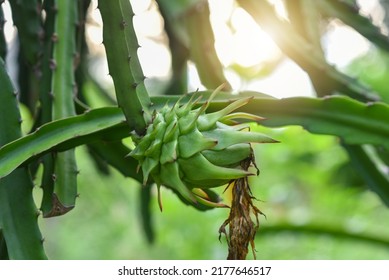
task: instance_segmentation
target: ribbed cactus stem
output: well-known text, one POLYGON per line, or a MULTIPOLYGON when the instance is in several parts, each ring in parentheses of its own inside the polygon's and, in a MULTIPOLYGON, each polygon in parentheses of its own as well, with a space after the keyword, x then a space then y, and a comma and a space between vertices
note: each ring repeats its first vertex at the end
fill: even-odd
POLYGON ((20 45, 24 56, 28 62, 35 70, 38 69, 37 66, 42 55, 42 41, 44 34, 40 12, 41 8, 41 1, 35 0, 10 0, 11 9, 14 23, 18 29, 19 36, 20 40, 20 45))
MULTIPOLYGON (((0 179, 0 228, 2 228, 2 234, 6 244, 9 259, 44 259, 46 258, 41 241, 42 237, 37 224, 37 210, 32 195, 33 183, 26 168, 18 168, 7 176, 0 179)), ((0 147, 9 142, 21 137, 20 121, 20 116, 17 104, 16 93, 6 72, 3 60, 0 58, 0 125, 0 147)))
MULTIPOLYGON (((48 0, 43 2, 43 8, 46 13, 46 17, 44 25, 45 34, 44 41, 44 53, 42 59, 41 69, 42 75, 40 79, 39 97, 40 103, 40 111, 39 118, 34 126, 38 127, 52 120, 52 106, 53 102, 52 87, 52 59, 53 45, 56 38, 54 35, 54 27, 56 12, 55 0, 48 0)), ((53 199, 54 181, 52 178, 52 174, 54 174, 54 159, 52 154, 48 154, 42 158, 43 168, 44 168, 42 177, 41 186, 43 193, 41 208, 44 216, 48 216, 48 213, 52 213, 53 205, 53 199)))
POLYGON ((4 1, 5 0, 1 0, 0 3, 0 56, 4 61, 7 51, 7 44, 5 39, 4 26, 5 22, 4 14, 2 6, 2 4, 4 1))
MULTIPOLYGON (((55 20, 55 38, 53 54, 53 61, 55 65, 53 72, 53 82, 52 86, 53 98, 53 119, 61 119, 75 115, 74 99, 75 91, 74 62, 76 53, 75 48, 77 17, 77 1, 55 1, 58 11, 55 20)), ((67 151, 55 154, 54 158, 55 164, 54 172, 51 177, 54 182, 54 188, 52 196, 52 209, 48 212, 44 211, 45 216, 49 217, 64 214, 74 208, 77 195, 77 169, 74 148, 67 151)))
POLYGON ((221 84, 224 84, 224 90, 231 90, 231 86, 228 82, 223 71, 223 66, 220 61, 216 52, 215 45, 215 39, 210 19, 210 13, 208 1, 198 1, 182 15, 188 36, 190 56, 197 68, 201 82, 206 88, 213 89, 217 87, 221 84))
POLYGON ((139 46, 135 31, 133 24, 133 18, 134 14, 129 0, 116 0, 110 1, 100 0, 98 4, 103 20, 103 41, 106 51, 110 75, 112 76, 115 88, 118 104, 123 111, 131 130, 135 130, 138 135, 143 135, 147 125, 151 119, 151 115, 150 111, 151 103, 145 84, 145 77, 143 73, 137 53, 139 46))

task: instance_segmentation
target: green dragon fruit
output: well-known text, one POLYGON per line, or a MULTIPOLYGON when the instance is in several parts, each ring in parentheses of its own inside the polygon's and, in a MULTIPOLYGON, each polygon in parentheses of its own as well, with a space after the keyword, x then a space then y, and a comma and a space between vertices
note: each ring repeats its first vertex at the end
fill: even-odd
POLYGON ((219 111, 209 113, 205 112, 210 102, 217 92, 216 90, 202 106, 196 106, 201 96, 194 102, 195 93, 186 104, 181 105, 179 100, 173 107, 167 105, 160 110, 153 113, 152 121, 149 125, 145 135, 138 139, 136 147, 129 155, 137 159, 142 170, 145 185, 151 175, 158 187, 163 185, 174 190, 190 203, 197 203, 212 204, 207 193, 208 189, 224 185, 235 179, 246 177, 254 174, 242 168, 240 163, 252 156, 251 143, 271 143, 276 141, 262 134, 249 131, 248 121, 258 121, 263 118, 250 114, 233 112, 238 108, 249 102, 250 98, 237 100, 219 111), (244 120, 238 123, 237 120, 244 120))

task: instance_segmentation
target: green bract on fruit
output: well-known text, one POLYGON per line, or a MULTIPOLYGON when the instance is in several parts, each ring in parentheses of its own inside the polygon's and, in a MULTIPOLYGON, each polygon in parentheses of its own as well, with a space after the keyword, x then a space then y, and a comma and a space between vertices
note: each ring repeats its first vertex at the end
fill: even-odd
POLYGON ((198 201, 208 203, 206 189, 221 186, 235 179, 242 178, 253 174, 241 167, 240 162, 252 156, 251 142, 264 143, 276 142, 263 134, 248 131, 248 121, 258 121, 262 118, 250 114, 233 112, 248 102, 251 98, 239 99, 217 112, 207 113, 206 110, 210 101, 216 93, 216 90, 207 102, 196 108, 197 101, 193 101, 194 95, 188 103, 184 104, 177 103, 173 106, 167 105, 160 110, 153 113, 153 117, 144 136, 138 139, 136 147, 129 155, 137 159, 142 170, 145 184, 150 175, 159 186, 163 185, 176 191, 188 201, 194 203, 198 201), (238 123, 237 120, 245 120, 238 123))

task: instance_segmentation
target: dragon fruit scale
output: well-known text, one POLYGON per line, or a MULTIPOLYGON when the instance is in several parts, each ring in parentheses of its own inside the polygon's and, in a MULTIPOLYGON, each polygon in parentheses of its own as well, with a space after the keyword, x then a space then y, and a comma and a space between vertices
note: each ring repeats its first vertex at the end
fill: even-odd
POLYGON ((144 185, 151 176, 159 188, 162 185, 176 191, 186 200, 191 203, 209 203, 205 190, 227 184, 232 180, 254 175, 241 167, 241 162, 253 156, 250 143, 272 143, 276 141, 260 133, 248 131, 248 122, 262 120, 258 116, 245 113, 237 113, 233 111, 249 102, 249 98, 239 99, 218 111, 210 113, 205 112, 210 102, 217 92, 216 90, 203 105, 196 108, 198 101, 193 101, 195 93, 188 103, 181 105, 179 100, 173 107, 167 105, 158 111, 154 111, 151 123, 147 126, 146 135, 135 140, 137 144, 135 148, 129 155, 138 160, 143 173, 144 185))

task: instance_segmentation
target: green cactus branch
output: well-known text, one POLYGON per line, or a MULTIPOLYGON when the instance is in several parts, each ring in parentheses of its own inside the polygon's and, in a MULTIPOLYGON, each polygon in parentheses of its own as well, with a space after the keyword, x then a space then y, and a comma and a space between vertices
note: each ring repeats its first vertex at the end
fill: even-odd
POLYGON ((38 85, 41 72, 41 61, 43 54, 43 43, 44 31, 42 26, 41 9, 42 4, 41 1, 35 0, 13 0, 9 1, 11 8, 13 21, 18 30, 17 35, 17 39, 20 44, 17 56, 18 80, 19 98, 20 102, 28 106, 31 112, 34 112, 38 94, 38 85))
POLYGON ((36 208, 32 195, 33 183, 26 168, 15 169, 8 177, 0 179, 0 226, 3 230, 3 234, 5 239, 10 259, 23 259, 27 260, 36 259, 47 259, 43 247, 43 240, 37 222, 39 212, 36 208))
MULTIPOLYGON (((387 148, 385 140, 389 135, 389 127, 386 121, 389 114, 389 106, 383 103, 378 103, 367 105, 346 97, 337 96, 321 99, 301 97, 287 98, 281 100, 265 97, 259 93, 259 97, 255 97, 247 104, 242 106, 242 110, 247 113, 260 115, 267 118, 261 122, 264 126, 277 127, 291 125, 300 125, 314 133, 335 135, 341 137, 345 143, 357 145, 368 144, 383 145, 387 148)), ((5 146, 0 151, 0 176, 4 176, 26 161, 37 155, 54 150, 61 151, 81 144, 85 144, 110 135, 111 140, 118 140, 128 135, 128 130, 124 123, 124 117, 119 109, 113 108, 104 108, 91 111, 83 115, 54 122, 41 127, 38 131, 5 146), (61 134, 55 133, 61 130, 61 134)), ((367 180, 371 189, 377 193, 386 204, 389 200, 389 184, 387 178, 380 176, 373 180, 367 180)), ((226 107, 231 101, 237 98, 227 93, 220 93, 209 106, 209 111, 216 111, 226 107)), ((142 182, 142 178, 135 174, 136 162, 124 162, 119 165, 113 165, 120 170, 125 170, 124 164, 128 163, 133 168, 133 172, 124 171, 124 175, 133 177, 142 182)), ((157 97, 153 99, 155 106, 161 106, 169 101, 173 104, 179 97, 157 97)), ((210 92, 201 93, 205 98, 210 92)), ((119 156, 124 156, 124 152, 115 157, 119 156)), ((203 99, 200 104, 207 100, 203 99)), ((253 96, 253 92, 248 93, 253 96)), ((112 157, 114 153, 108 157, 112 157)))
POLYGON ((55 32, 53 56, 54 69, 53 74, 53 93, 54 97, 53 108, 53 119, 59 119, 71 116, 75 114, 74 101, 75 88, 74 73, 74 60, 76 55, 75 42, 75 31, 77 16, 77 6, 75 1, 57 1, 57 15, 55 21, 55 32))
POLYGON ((170 95, 178 94, 184 92, 188 91, 188 71, 189 50, 187 45, 181 40, 175 29, 178 25, 174 23, 173 16, 170 14, 172 5, 173 2, 169 1, 169 2, 157 0, 158 5, 162 18, 163 16, 165 30, 169 43, 169 47, 171 51, 175 55, 171 57, 172 61, 171 63, 172 71, 172 76, 168 86, 165 91, 165 94, 170 95), (168 2, 170 5, 167 5, 168 2))
POLYGON ((389 177, 383 169, 382 171, 378 165, 373 161, 371 157, 366 151, 363 147, 356 145, 343 145, 349 155, 351 162, 360 175, 364 178, 371 190, 379 195, 387 207, 389 207, 389 177))
MULTIPOLYGON (((296 97, 281 99, 264 98, 262 94, 260 97, 255 97, 247 104, 242 106, 242 110, 247 113, 256 114, 266 118, 261 124, 272 127, 277 127, 291 125, 300 125, 313 133, 334 135, 341 137, 347 144, 378 144, 387 146, 386 141, 389 134, 389 126, 386 120, 389 115, 389 106, 382 103, 376 103, 369 105, 364 104, 346 97, 337 96, 321 99, 302 97, 296 97)), ((92 110, 82 115, 52 122, 43 126, 37 131, 6 145, 0 149, 0 177, 4 176, 28 159, 57 147, 59 150, 87 143, 98 137, 87 137, 94 134, 102 138, 109 136, 113 137, 112 130, 116 131, 116 139, 127 136, 129 131, 123 123, 124 117, 120 110, 112 107, 92 110), (66 146, 61 148, 61 144, 66 146)), ((225 93, 220 93, 209 106, 209 110, 214 111, 224 107, 232 101, 237 99, 236 95, 225 93)), ((181 97, 157 97, 152 99, 155 106, 164 106, 169 100, 173 103, 181 97)), ((199 104, 205 101, 209 92, 203 92, 203 98, 199 104)), ((248 95, 254 95, 251 91, 248 95)))
POLYGON ((217 55, 215 48, 215 41, 212 27, 210 21, 210 13, 208 1, 199 1, 201 2, 194 5, 183 14, 180 19, 185 25, 189 41, 188 46, 191 58, 195 64, 201 81, 204 86, 209 89, 216 89, 219 85, 224 84, 224 90, 231 90, 231 86, 225 77, 223 71, 223 67, 217 55))
POLYGON ((44 34, 42 26, 42 21, 40 17, 41 1, 35 0, 10 0, 11 9, 14 23, 18 29, 18 34, 20 41, 21 48, 25 58, 33 69, 37 71, 39 68, 37 67, 39 62, 42 55, 42 42, 44 34))
POLYGON ((277 16, 274 8, 265 0, 238 0, 239 5, 246 10, 263 29, 268 31, 270 35, 282 51, 297 63, 303 69, 308 73, 315 86, 318 95, 323 96, 336 93, 344 94, 361 101, 376 101, 380 99, 376 93, 366 87, 356 80, 340 72, 334 67, 328 64, 324 59, 323 54, 304 38, 294 31, 292 27, 288 22, 280 20, 277 16), (288 33, 288 37, 283 35, 288 33))
MULTIPOLYGON (((37 222, 38 213, 33 200, 32 193, 33 183, 26 168, 18 168, 5 177, 0 179, 0 228, 2 228, 2 234, 7 246, 9 259, 45 259, 46 257, 43 249, 42 238, 37 222)), ((9 142, 16 139, 20 139, 21 135, 20 124, 20 116, 17 104, 16 93, 6 72, 4 62, 0 58, 0 110, 2 113, 0 116, 0 147, 9 142)))
POLYGON ((99 7, 103 21, 103 42, 105 46, 110 74, 112 76, 119 107, 123 110, 125 116, 130 128, 135 130, 138 135, 142 135, 145 131, 147 123, 151 120, 151 113, 150 109, 151 103, 145 84, 145 78, 139 60, 137 52, 139 47, 133 24, 133 18, 134 14, 131 6, 129 0, 115 0, 113 1, 99 1, 99 7))
MULTIPOLYGON (((77 1, 56 1, 57 10, 57 15, 55 19, 55 39, 53 53, 53 61, 55 66, 53 72, 52 80, 53 101, 52 114, 54 120, 69 117, 75 115, 74 97, 76 87, 74 73, 76 53, 76 33, 75 33, 77 22, 77 1)), ((50 200, 43 203, 44 216, 47 217, 64 214, 74 208, 77 195, 77 178, 78 170, 76 164, 75 153, 74 148, 60 153, 53 154, 54 164, 54 171, 52 178, 54 185, 51 195, 46 195, 50 200), (50 201, 53 206, 50 207, 50 201)), ((51 190, 43 188, 49 192, 51 190)))
POLYGON ((285 4, 292 27, 296 30, 299 35, 309 42, 318 53, 324 60, 324 54, 321 43, 321 27, 319 19, 320 15, 318 7, 318 1, 303 0, 286 0, 285 4))
MULTIPOLYGON (((304 38, 311 44, 325 63, 325 56, 321 44, 321 32, 320 27, 321 22, 317 20, 322 14, 329 17, 338 18, 355 29, 378 46, 388 51, 388 38, 380 32, 379 28, 373 25, 370 20, 360 15, 357 8, 345 2, 334 1, 330 0, 326 1, 320 1, 300 0, 296 1, 290 0, 286 2, 288 11, 288 15, 291 21, 291 26, 304 38)), ((386 205, 388 205, 389 181, 385 176, 370 159, 363 149, 359 146, 350 147, 351 145, 344 144, 343 146, 349 155, 349 157, 357 169, 363 169, 360 173, 364 178, 368 186, 380 196, 386 205), (361 164, 366 165, 361 168, 361 164), (366 161, 359 161, 363 159, 366 161)), ((319 96, 327 93, 326 89, 330 83, 321 77, 321 71, 317 72, 312 68, 308 74, 309 74, 319 96)), ((337 89, 342 92, 342 86, 337 89)))
POLYGON ((381 144, 388 148, 389 143, 383 139, 389 137, 388 125, 386 120, 389 116, 389 105, 382 103, 373 103, 367 105, 346 97, 335 96, 328 98, 320 99, 299 97, 293 98, 287 98, 279 100, 265 100, 250 103, 244 108, 249 112, 255 111, 266 118, 261 124, 271 127, 276 127, 295 124, 301 125, 309 131, 313 133, 335 135, 340 137, 349 144, 381 144), (363 136, 359 133, 363 132, 363 136))
POLYGON ((360 14, 358 6, 345 2, 347 1, 329 0, 324 1, 320 0, 319 1, 315 1, 323 14, 329 17, 336 18, 340 20, 353 28, 363 36, 371 42, 383 50, 389 53, 389 37, 385 35, 381 32, 380 28, 374 25, 370 19, 360 14))
POLYGON ((0 56, 4 61, 7 51, 7 46, 5 38, 4 27, 5 21, 4 14, 2 6, 3 1, 0 1, 0 56))
MULTIPOLYGON (((210 11, 208 1, 188 1, 171 3, 173 1, 163 0, 158 0, 158 5, 165 22, 167 34, 169 37, 169 44, 172 45, 172 54, 173 52, 172 63, 173 71, 177 70, 177 66, 181 71, 186 64, 188 56, 194 63, 198 72, 201 83, 208 89, 215 89, 223 84, 226 91, 231 90, 231 86, 224 75, 223 67, 217 55, 215 47, 215 38, 210 19, 210 11), (170 41, 175 43, 173 46, 170 41)), ((173 79, 177 79, 181 75, 186 73, 180 73, 177 75, 173 75, 173 79)), ((172 92, 167 94, 178 94, 177 90, 172 92)))
MULTIPOLYGON (((53 61, 52 63, 53 46, 55 38, 54 33, 54 29, 56 13, 55 0, 49 0, 43 2, 43 8, 46 13, 46 18, 44 24, 45 35, 44 40, 44 46, 43 44, 44 51, 42 59, 41 68, 42 75, 39 84, 39 102, 40 100, 39 114, 34 125, 33 130, 42 125, 51 121, 52 121, 52 107, 53 103, 52 86, 52 75, 53 61)), ((51 154, 47 154, 41 159, 43 164, 43 170, 41 186, 43 190, 43 196, 41 204, 41 209, 44 216, 52 210, 53 206, 52 199, 54 188, 54 181, 52 177, 55 165, 53 155, 51 154)), ((37 170, 37 164, 34 165, 35 169, 37 170)))
POLYGON ((145 233, 147 240, 150 244, 154 243, 155 238, 155 234, 152 211, 151 203, 153 199, 152 192, 152 184, 148 184, 148 185, 142 187, 139 191, 139 206, 138 210, 141 217, 142 227, 145 233))
POLYGON ((0 229, 0 260, 8 260, 9 258, 7 249, 4 237, 2 233, 1 227, 0 229))
POLYGON ((42 58, 41 68, 42 74, 39 85, 40 85, 39 91, 40 111, 39 118, 35 126, 37 127, 52 120, 52 105, 53 101, 52 90, 52 72, 54 65, 52 60, 53 48, 53 44, 56 39, 54 35, 54 29, 56 13, 56 8, 54 0, 49 0, 43 2, 43 8, 46 13, 46 17, 44 25, 45 34, 44 39, 44 44, 43 46, 44 50, 42 58))
POLYGON ((34 132, 25 137, 19 138, 16 142, 17 149, 10 149, 5 146, 0 150, 6 152, 0 156, 4 163, 0 166, 8 171, 1 175, 0 178, 10 173, 15 165, 19 165, 17 158, 26 156, 24 153, 27 152, 28 154, 25 160, 35 157, 46 151, 53 151, 52 148, 64 142, 65 147, 57 151, 62 151, 76 146, 71 142, 76 141, 79 145, 91 142, 96 139, 108 140, 117 140, 128 136, 128 132, 123 124, 124 120, 124 116, 120 110, 116 108, 104 108, 100 109, 96 109, 81 115, 52 122, 43 126, 34 132), (66 141, 71 141, 70 145, 66 145, 66 141), (120 131, 116 131, 119 126, 120 131), (81 138, 82 142, 78 142, 81 138), (88 136, 87 138, 82 138, 88 136))
POLYGON ((268 226, 262 226, 260 232, 261 234, 257 236, 257 239, 278 233, 282 232, 286 232, 296 234, 300 234, 322 236, 324 235, 333 237, 344 240, 350 240, 358 242, 367 242, 379 246, 389 247, 389 239, 384 237, 377 236, 373 234, 369 233, 356 233, 350 232, 340 227, 328 226, 322 224, 318 225, 319 224, 294 225, 286 222, 268 226))
POLYGON ((140 182, 144 180, 141 172, 137 172, 136 168, 128 168, 130 167, 137 166, 138 162, 134 158, 126 156, 132 151, 128 147, 123 144, 120 140, 116 141, 95 141, 91 142, 88 146, 98 155, 105 160, 108 164, 112 166, 122 174, 126 177, 130 177, 140 182))

